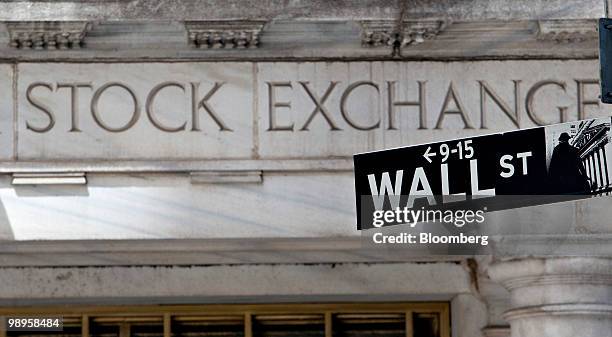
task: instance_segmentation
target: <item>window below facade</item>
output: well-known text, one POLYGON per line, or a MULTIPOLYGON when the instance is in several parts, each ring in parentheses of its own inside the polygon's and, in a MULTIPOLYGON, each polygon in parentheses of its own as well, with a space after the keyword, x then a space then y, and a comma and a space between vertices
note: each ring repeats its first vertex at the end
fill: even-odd
POLYGON ((436 303, 378 303, 292 304, 230 305, 149 306, 80 307, 0 308, 0 316, 63 316, 63 332, 25 332, 3 331, 0 337, 450 337, 449 303, 436 303))

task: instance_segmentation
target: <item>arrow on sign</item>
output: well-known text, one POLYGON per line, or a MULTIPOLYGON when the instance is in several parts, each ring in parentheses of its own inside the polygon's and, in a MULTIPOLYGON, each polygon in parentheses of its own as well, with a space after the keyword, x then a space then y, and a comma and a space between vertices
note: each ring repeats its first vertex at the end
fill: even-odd
POLYGON ((430 157, 434 157, 436 156, 436 152, 430 153, 431 147, 429 146, 426 150, 423 156, 429 163, 432 163, 432 159, 431 161, 430 157))

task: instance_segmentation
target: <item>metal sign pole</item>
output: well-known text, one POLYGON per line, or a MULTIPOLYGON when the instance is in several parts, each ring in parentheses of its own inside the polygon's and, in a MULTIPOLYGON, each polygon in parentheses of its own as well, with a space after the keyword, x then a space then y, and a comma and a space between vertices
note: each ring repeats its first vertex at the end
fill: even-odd
POLYGON ((599 21, 599 49, 600 71, 600 84, 601 90, 600 99, 602 103, 612 104, 612 71, 610 62, 612 61, 612 0, 603 0, 604 4, 605 18, 601 18, 599 21))

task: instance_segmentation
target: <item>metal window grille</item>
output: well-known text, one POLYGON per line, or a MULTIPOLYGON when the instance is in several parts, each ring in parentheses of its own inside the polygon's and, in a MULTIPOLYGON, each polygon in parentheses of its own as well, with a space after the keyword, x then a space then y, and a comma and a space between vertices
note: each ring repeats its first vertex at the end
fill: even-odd
POLYGON ((0 316, 16 315, 25 316, 63 316, 65 329, 61 332, 7 332, 0 328, 0 337, 299 337, 450 337, 449 303, 432 302, 434 303, 361 303, 339 304, 281 304, 235 305, 145 306, 80 307, 0 308, 0 316))

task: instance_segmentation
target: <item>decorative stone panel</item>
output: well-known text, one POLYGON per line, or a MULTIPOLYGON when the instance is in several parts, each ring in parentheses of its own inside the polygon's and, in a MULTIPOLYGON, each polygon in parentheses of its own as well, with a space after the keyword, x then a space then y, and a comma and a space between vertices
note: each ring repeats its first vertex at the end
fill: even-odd
POLYGON ((264 21, 191 21, 185 23, 186 29, 188 33, 188 40, 190 45, 197 48, 211 49, 250 48, 257 48, 259 44, 259 40, 261 32, 266 22, 264 21))
POLYGON ((45 49, 73 49, 82 47, 87 32, 91 27, 91 23, 84 21, 41 21, 37 22, 32 21, 28 22, 8 22, 6 25, 10 38, 10 46, 16 48, 44 50, 45 49))

